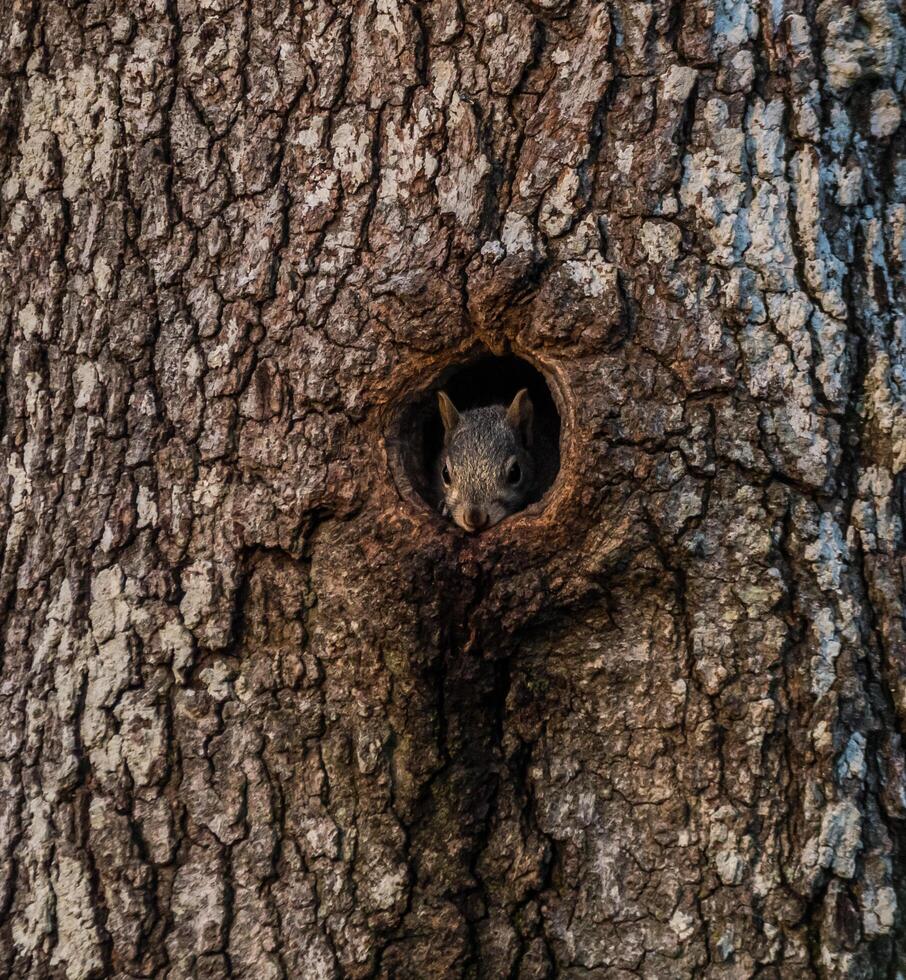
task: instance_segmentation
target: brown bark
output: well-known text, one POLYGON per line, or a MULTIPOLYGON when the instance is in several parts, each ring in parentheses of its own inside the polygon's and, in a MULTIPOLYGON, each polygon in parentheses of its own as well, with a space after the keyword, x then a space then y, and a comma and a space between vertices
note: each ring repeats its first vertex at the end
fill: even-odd
POLYGON ((904 296, 906 34, 894 0, 692 0, 678 5, 570 0, 129 3, 2 0, 0 7, 0 327, 4 350, 0 722, 0 973, 16 978, 168 977, 361 978, 895 977, 903 963, 906 663, 903 632, 904 296), (544 501, 472 539, 427 507, 406 469, 406 417, 450 368, 485 350, 518 355, 545 372, 562 414, 561 473, 544 501))

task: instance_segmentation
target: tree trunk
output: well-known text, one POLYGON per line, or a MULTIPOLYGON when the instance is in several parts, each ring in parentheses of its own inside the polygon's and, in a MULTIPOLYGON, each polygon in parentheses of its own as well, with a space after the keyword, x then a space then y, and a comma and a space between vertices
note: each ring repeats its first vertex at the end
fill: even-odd
POLYGON ((461 978, 896 977, 906 963, 904 550, 906 166, 901 118, 906 38, 895 0, 692 0, 671 6, 619 0, 372 0, 226 3, 3 0, 0 4, 0 333, 4 347, 0 722, 0 974, 13 977, 461 978), (479 536, 467 537, 419 496, 412 413, 455 368, 482 353, 520 357, 545 375, 561 417, 561 471, 544 500, 479 536))

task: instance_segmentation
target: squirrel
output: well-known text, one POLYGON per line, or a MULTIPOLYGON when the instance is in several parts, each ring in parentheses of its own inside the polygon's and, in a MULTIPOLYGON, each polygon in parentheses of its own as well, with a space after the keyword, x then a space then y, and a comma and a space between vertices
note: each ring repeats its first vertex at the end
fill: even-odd
POLYGON ((439 408, 444 428, 443 448, 437 460, 436 480, 441 513, 452 518, 457 525, 469 532, 476 532, 494 525, 531 502, 537 495, 536 465, 532 454, 534 409, 526 388, 517 393, 508 407, 492 405, 459 412, 445 391, 438 391, 439 408))

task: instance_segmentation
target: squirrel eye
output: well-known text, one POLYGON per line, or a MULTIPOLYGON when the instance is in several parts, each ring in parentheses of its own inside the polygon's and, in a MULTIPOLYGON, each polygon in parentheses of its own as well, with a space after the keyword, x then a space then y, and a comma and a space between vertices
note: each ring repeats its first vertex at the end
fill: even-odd
POLYGON ((512 485, 516 485, 520 482, 522 475, 521 467, 517 461, 513 461, 507 469, 506 478, 507 482, 512 485))
POLYGON ((449 486, 451 483, 451 477, 450 472, 447 465, 445 463, 442 469, 442 478, 445 485, 449 486))

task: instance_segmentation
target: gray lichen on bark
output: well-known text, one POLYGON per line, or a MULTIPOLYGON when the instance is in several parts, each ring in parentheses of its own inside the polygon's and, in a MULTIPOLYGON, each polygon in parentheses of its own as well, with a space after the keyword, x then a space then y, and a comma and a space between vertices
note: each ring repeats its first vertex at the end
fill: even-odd
POLYGON ((670 6, 620 0, 374 0, 225 3, 0 1, 0 337, 3 343, 0 748, 0 972, 13 978, 172 977, 887 977, 904 961, 906 645, 903 626, 906 174, 903 119, 906 35, 894 0, 694 0, 670 6), (563 457, 560 478, 543 504, 467 540, 398 484, 385 435, 405 401, 476 350, 511 351, 544 367, 562 391, 563 457))

